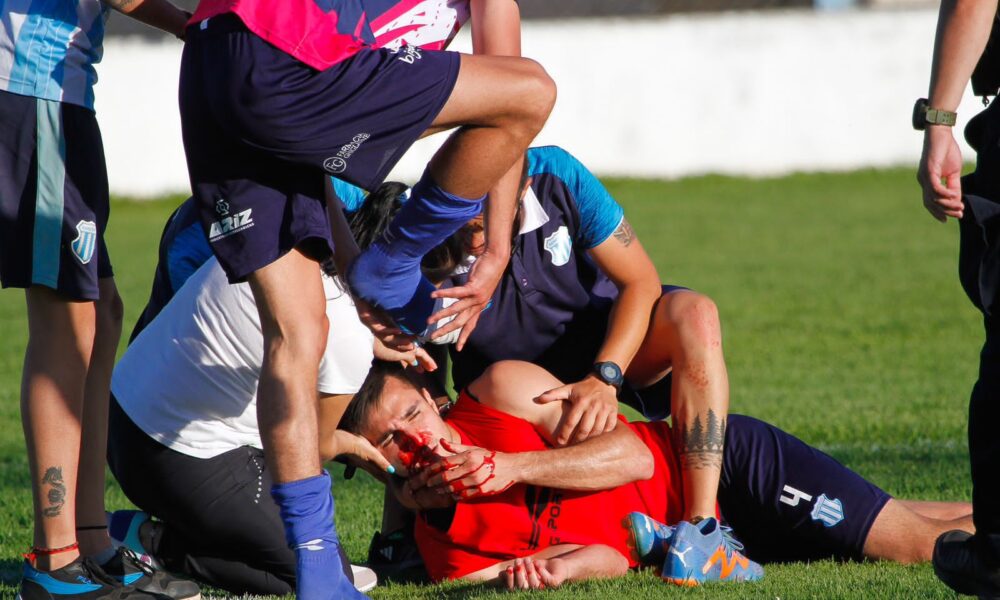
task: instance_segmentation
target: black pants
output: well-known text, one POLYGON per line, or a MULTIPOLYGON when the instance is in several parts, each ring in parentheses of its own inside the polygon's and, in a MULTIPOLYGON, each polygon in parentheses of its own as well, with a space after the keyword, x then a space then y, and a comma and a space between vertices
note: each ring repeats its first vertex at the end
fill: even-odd
POLYGON ((1000 437, 995 429, 1000 422, 1000 306, 1000 166, 1000 102, 994 101, 990 107, 971 121, 966 130, 966 138, 977 151, 977 166, 974 172, 963 178, 965 213, 960 223, 961 236, 959 270, 962 285, 971 300, 984 314, 985 341, 980 358, 979 376, 971 394, 969 420, 969 442, 973 488, 974 521, 979 534, 985 534, 996 552, 1000 556, 1000 437))
POLYGON ((155 441, 135 425, 112 396, 109 419, 108 460, 111 470, 127 497, 137 506, 162 522, 153 535, 142 540, 147 550, 169 570, 237 594, 285 595, 295 592, 295 553, 287 547, 279 511, 270 496, 272 481, 261 450, 244 446, 210 459, 198 459, 172 450, 155 441))

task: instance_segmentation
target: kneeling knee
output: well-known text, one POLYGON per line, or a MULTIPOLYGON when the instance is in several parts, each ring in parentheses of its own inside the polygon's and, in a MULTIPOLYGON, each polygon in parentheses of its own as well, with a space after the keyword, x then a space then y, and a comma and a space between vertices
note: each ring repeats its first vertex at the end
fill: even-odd
POLYGON ((693 339, 706 345, 721 345, 721 327, 719 314, 717 306, 711 298, 700 294, 694 294, 680 302, 674 303, 668 310, 668 318, 681 333, 684 338, 693 339))

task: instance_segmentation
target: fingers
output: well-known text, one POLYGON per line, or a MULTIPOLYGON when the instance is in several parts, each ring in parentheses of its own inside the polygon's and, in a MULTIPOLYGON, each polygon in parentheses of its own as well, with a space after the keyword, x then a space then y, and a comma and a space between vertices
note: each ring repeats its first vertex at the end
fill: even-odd
POLYGON ((619 423, 617 410, 611 410, 607 416, 604 424, 603 431, 604 433, 608 433, 614 430, 618 423, 619 423))
POLYGON ((456 346, 456 351, 462 351, 466 342, 471 334, 474 330, 477 324, 481 314, 481 311, 477 311, 471 316, 461 331, 456 346))
POLYGON ((576 403, 571 406, 570 411, 565 411, 563 417, 554 433, 554 437, 557 445, 562 446, 566 445, 570 440, 580 421, 583 417, 585 407, 580 403, 576 403))
POLYGON ((427 320, 428 324, 433 324, 438 322, 443 319, 456 315, 468 309, 480 305, 473 299, 464 299, 451 304, 443 308, 430 316, 427 320))
POLYGON ((431 298, 448 298, 463 299, 480 296, 483 292, 478 287, 471 284, 471 282, 462 286, 440 289, 431 293, 431 298))
POLYGON ((591 404, 589 408, 584 411, 570 439, 572 443, 578 443, 587 439, 593 431, 599 417, 603 425, 605 416, 604 416, 601 405, 591 404))
POLYGON ((438 367, 436 362, 424 348, 418 346, 414 352, 414 357, 419 367, 427 372, 431 372, 436 371, 438 367))
POLYGON ((462 327, 475 315, 480 312, 479 306, 475 306, 458 314, 449 322, 433 332, 430 339, 437 339, 447 335, 453 331, 462 327))
POLYGON ((572 386, 564 385, 546 392, 534 398, 534 402, 542 404, 557 401, 569 400, 572 386))
POLYGON ((540 589, 549 588, 555 588, 561 585, 561 579, 552 574, 547 567, 547 565, 538 565, 536 569, 540 580, 543 587, 540 589))

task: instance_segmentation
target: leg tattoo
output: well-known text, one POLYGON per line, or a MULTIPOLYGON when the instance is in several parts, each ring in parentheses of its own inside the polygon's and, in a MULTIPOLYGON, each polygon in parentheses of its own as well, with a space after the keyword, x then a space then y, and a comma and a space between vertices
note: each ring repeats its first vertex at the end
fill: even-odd
POLYGON ((50 506, 43 508, 43 514, 46 517, 55 517, 60 514, 66 498, 66 487, 64 483, 61 467, 49 467, 40 481, 43 486, 47 484, 51 486, 46 495, 50 506))
POLYGON ((713 410, 709 409, 707 415, 706 423, 703 429, 700 416, 696 415, 694 420, 689 427, 686 423, 681 423, 674 431, 676 446, 679 451, 682 465, 689 469, 721 468, 726 426, 726 421, 724 417, 720 419, 713 410))

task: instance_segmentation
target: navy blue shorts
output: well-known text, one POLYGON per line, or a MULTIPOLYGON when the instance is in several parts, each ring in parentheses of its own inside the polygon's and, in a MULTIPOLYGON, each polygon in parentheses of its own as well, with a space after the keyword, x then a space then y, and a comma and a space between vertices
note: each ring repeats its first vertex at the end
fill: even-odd
POLYGON ((396 52, 369 48, 321 72, 311 68, 252 34, 234 15, 222 15, 188 28, 181 68, 180 93, 183 138, 193 193, 199 204, 202 222, 216 255, 231 281, 238 281, 308 240, 314 253, 327 255, 333 247, 323 197, 323 175, 330 174, 366 189, 377 187, 413 142, 425 132, 450 97, 460 67, 460 54, 404 48, 396 52))
POLYGON ((3 287, 27 288, 38 285, 53 289, 71 300, 99 300, 99 280, 113 275, 104 235, 109 216, 109 197, 107 173, 101 135, 94 112, 83 107, 0 91, 0 281, 3 287))
POLYGON ((824 453, 773 426, 751 417, 730 414, 727 427, 722 473, 718 497, 722 516, 745 546, 747 555, 758 562, 806 561, 829 558, 846 559, 862 559, 864 545, 873 522, 890 498, 888 494, 824 453))

